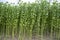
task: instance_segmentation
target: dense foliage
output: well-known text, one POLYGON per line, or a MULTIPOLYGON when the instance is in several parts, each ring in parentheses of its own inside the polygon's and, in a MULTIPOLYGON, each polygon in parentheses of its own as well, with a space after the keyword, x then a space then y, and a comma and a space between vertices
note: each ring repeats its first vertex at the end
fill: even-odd
MULTIPOLYGON (((49 2, 45 1, 39 2, 38 1, 34 3, 27 3, 29 4, 25 3, 20 3, 19 6, 14 6, 10 4, 6 3, 5 4, 1 2, 0 3, 0 34, 4 33, 2 34, 6 33, 5 34, 14 36, 15 35, 21 35, 19 36, 20 40, 24 39, 21 37, 23 36, 28 36, 32 37, 32 35, 42 35, 48 33, 49 33, 52 38, 52 34, 56 33, 57 36, 57 32, 60 36, 59 32, 60 34, 60 3, 56 2, 56 1, 52 3, 52 6, 49 2)), ((31 38, 30 37, 30 39, 31 39, 31 38)))

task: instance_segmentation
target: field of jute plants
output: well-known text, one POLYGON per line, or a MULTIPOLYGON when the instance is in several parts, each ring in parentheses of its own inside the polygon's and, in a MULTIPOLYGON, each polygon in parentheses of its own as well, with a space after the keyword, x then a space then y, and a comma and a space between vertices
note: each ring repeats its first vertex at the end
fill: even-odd
POLYGON ((0 2, 0 40, 60 40, 60 3, 59 3, 56 1, 54 1, 51 5, 49 1, 48 3, 46 0, 40 0, 42 1, 37 1, 33 3, 24 3, 20 2, 18 6, 13 5, 6 3, 4 3, 0 2))

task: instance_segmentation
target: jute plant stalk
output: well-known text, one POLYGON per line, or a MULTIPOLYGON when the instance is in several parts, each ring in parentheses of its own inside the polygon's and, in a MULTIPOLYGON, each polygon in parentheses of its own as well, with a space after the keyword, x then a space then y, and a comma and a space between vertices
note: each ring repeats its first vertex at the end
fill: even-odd
POLYGON ((47 12, 44 12, 48 10, 44 9, 46 6, 43 6, 47 4, 46 3, 44 0, 41 4, 41 16, 40 20, 41 24, 40 22, 41 30, 41 40, 43 40, 44 30, 45 29, 46 17, 47 12))
POLYGON ((20 21, 20 22, 19 26, 20 24, 19 29, 19 35, 18 40, 23 40, 23 27, 24 23, 23 25, 24 19, 22 18, 24 18, 23 14, 24 16, 23 12, 25 11, 21 10, 24 8, 21 8, 20 11, 21 11, 20 14, 20 19, 19 17, 20 21))

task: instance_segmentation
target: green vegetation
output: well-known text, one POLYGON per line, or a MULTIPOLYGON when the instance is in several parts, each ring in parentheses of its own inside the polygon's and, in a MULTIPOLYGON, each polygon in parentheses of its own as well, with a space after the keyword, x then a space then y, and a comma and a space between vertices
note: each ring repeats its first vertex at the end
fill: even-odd
MULTIPOLYGON (((52 35, 55 34, 56 34, 56 38, 57 36, 59 40, 60 36, 60 3, 57 3, 55 0, 52 5, 48 2, 46 0, 44 1, 38 2, 38 1, 34 3, 27 3, 29 4, 25 3, 20 3, 19 6, 11 6, 11 4, 5 3, 0 2, 0 35, 3 34, 7 37, 7 36, 12 35, 12 37, 13 39, 11 40, 14 40, 14 36, 18 36, 18 40, 24 40, 25 37, 28 37, 30 39, 28 40, 32 40, 32 36, 39 36, 40 35, 42 37, 41 40, 43 39, 43 36, 48 34, 49 33, 50 38, 51 36, 51 40, 52 40, 52 35)), ((5 40, 7 40, 6 38, 5 40)))

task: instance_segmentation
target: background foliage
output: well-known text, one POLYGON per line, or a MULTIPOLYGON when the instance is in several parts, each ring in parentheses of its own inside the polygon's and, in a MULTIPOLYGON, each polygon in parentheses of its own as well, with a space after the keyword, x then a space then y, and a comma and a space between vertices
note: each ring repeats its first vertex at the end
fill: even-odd
MULTIPOLYGON (((59 32, 60 34, 60 3, 59 3, 55 1, 51 4, 49 2, 45 1, 38 2, 38 1, 34 3, 27 3, 29 4, 25 3, 20 3, 19 6, 14 6, 12 5, 11 7, 11 4, 5 3, 5 4, 1 2, 0 3, 0 34, 12 35, 14 38, 15 35, 19 35, 19 39, 22 40, 23 39, 22 36, 28 36, 32 37, 32 35, 45 35, 43 34, 47 35, 48 33, 52 38, 52 34, 55 34, 60 36, 59 32)), ((30 37, 30 39, 31 39, 31 38, 30 37)))

